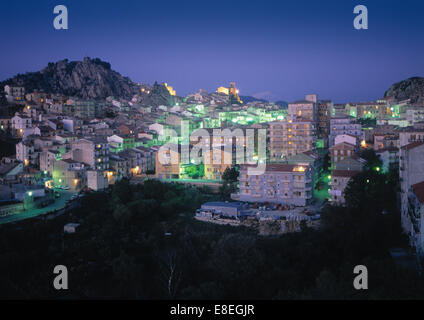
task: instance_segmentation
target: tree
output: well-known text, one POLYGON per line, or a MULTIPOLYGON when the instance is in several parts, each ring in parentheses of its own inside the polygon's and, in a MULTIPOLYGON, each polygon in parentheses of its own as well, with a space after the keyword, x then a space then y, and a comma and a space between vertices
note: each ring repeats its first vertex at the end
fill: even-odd
POLYGON ((367 162, 364 169, 367 170, 381 170, 383 164, 381 160, 379 155, 377 155, 374 149, 365 149, 361 151, 360 157, 366 160, 367 162))
POLYGON ((162 288, 166 293, 169 299, 174 299, 179 289, 179 286, 181 282, 181 278, 182 274, 180 268, 180 260, 178 255, 176 251, 172 249, 168 249, 157 254, 157 261, 159 268, 159 280, 162 288))
POLYGON ((239 174, 238 170, 234 167, 227 167, 224 172, 222 176, 223 180, 228 183, 235 182, 237 181, 239 174))
POLYGON ((327 152, 324 157, 323 162, 323 170, 324 172, 328 172, 329 170, 329 168, 331 164, 330 154, 331 153, 327 152))

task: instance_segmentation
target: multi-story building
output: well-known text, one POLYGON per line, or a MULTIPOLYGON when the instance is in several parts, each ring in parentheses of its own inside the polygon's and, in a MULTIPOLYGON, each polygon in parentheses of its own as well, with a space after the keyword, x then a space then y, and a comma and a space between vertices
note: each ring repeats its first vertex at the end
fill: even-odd
POLYGON ((330 125, 329 146, 330 146, 334 145, 336 136, 345 134, 349 134, 354 136, 358 138, 361 142, 362 138, 361 124, 357 123, 354 123, 350 117, 344 117, 340 118, 332 118, 330 121, 330 125))
POLYGON ((23 100, 23 99, 25 95, 25 89, 24 87, 16 86, 11 86, 7 85, 4 87, 4 91, 6 95, 6 97, 8 101, 23 100))
POLYGON ((413 185, 424 181, 424 142, 420 142, 416 141, 408 144, 400 148, 399 167, 399 175, 401 187, 401 213, 402 227, 405 233, 409 234, 411 222, 408 213, 408 194, 409 188, 413 185))
POLYGON ((107 175, 104 171, 98 170, 88 170, 86 174, 87 174, 87 187, 95 191, 97 191, 107 189, 108 185, 108 180, 107 175))
POLYGON ((83 163, 69 159, 65 159, 54 162, 52 175, 55 186, 64 186, 68 187, 72 190, 76 191, 80 189, 86 185, 86 167, 83 163))
POLYGON ((328 191, 331 196, 331 201, 336 204, 340 204, 341 205, 345 203, 345 199, 344 195, 345 189, 348 184, 349 180, 357 174, 361 172, 357 170, 333 170, 331 180, 332 178, 331 185, 331 190, 328 191))
POLYGON ((11 118, 12 127, 13 133, 22 138, 24 130, 32 127, 32 119, 26 115, 22 114, 16 114, 15 116, 11 118))
POLYGON ((59 160, 61 160, 61 154, 59 151, 55 150, 47 150, 42 152, 41 152, 39 156, 40 167, 40 171, 52 174, 54 166, 54 163, 59 160))
POLYGON ((179 146, 174 144, 170 144, 168 148, 160 148, 155 154, 155 174, 156 178, 163 179, 178 179, 180 172, 180 163, 181 155, 179 150, 179 146))
POLYGON ((249 165, 244 165, 240 167, 238 180, 239 184, 239 197, 240 201, 258 202, 267 202, 285 204, 300 206, 304 206, 310 203, 313 198, 314 174, 313 169, 307 166, 284 164, 267 164, 265 173, 260 175, 248 175, 248 169, 249 165))
POLYGON ((417 123, 413 126, 412 126, 401 128, 397 130, 399 133, 399 147, 402 147, 413 142, 424 142, 424 123, 417 123))
POLYGON ((270 159, 277 162, 285 159, 289 157, 306 151, 315 150, 316 146, 316 131, 315 126, 312 121, 294 117, 290 119, 282 121, 271 122, 269 127, 270 133, 270 159))
POLYGON ((142 172, 151 173, 155 171, 155 152, 151 148, 147 148, 142 146, 139 146, 135 148, 140 151, 143 155, 143 156, 146 160, 146 171, 144 171, 142 172))
POLYGON ((383 148, 376 151, 376 154, 380 156, 381 161, 383 162, 383 166, 382 171, 384 172, 388 172, 391 167, 394 168, 398 167, 399 163, 399 148, 395 147, 386 147, 388 148, 383 148))
POLYGON ((316 123, 318 119, 317 96, 318 95, 313 94, 309 94, 311 95, 306 95, 304 100, 296 101, 288 104, 288 116, 294 117, 292 116, 300 117, 304 119, 312 121, 314 123, 316 123))
POLYGON ((113 135, 109 137, 107 137, 107 140, 110 146, 110 151, 113 152, 120 152, 127 149, 132 148, 136 146, 134 137, 129 135, 113 135))
POLYGON ((352 155, 354 156, 344 158, 343 160, 338 160, 334 165, 334 169, 337 170, 347 170, 362 171, 362 170, 366 163, 366 160, 361 158, 356 155, 352 155))
POLYGON ((406 118, 411 126, 417 123, 422 122, 424 121, 424 108, 422 107, 411 107, 406 110, 406 118))
POLYGON ((106 139, 98 137, 93 138, 86 138, 77 140, 73 142, 71 146, 72 150, 72 159, 76 161, 84 163, 88 165, 93 169, 98 170, 107 170, 109 167, 109 145, 106 140, 106 139))
POLYGON ((320 100, 317 105, 318 111, 317 136, 320 139, 324 139, 325 143, 323 144, 328 145, 328 137, 330 133, 330 124, 331 114, 333 107, 333 102, 329 100, 320 100))
POLYGON ((16 144, 16 159, 24 163, 25 166, 32 165, 37 165, 38 163, 38 152, 35 152, 35 150, 33 142, 29 141, 20 141, 20 142, 16 144))
POLYGON ((336 163, 345 159, 353 156, 355 153, 356 146, 347 142, 343 142, 334 145, 330 148, 331 162, 331 166, 334 167, 336 163))
POLYGON ((347 113, 346 112, 346 105, 344 104, 334 104, 332 110, 331 116, 335 118, 341 118, 346 117, 347 113))
POLYGON ((386 102, 377 102, 373 101, 371 102, 348 103, 345 108, 346 108, 348 114, 353 117, 358 119, 363 118, 373 118, 371 119, 379 118, 383 118, 386 114, 386 102))
POLYGON ((71 100, 71 99, 66 102, 66 104, 62 106, 63 113, 69 116, 75 116, 79 118, 86 119, 90 119, 95 118, 96 114, 97 107, 95 101, 85 100, 71 100))
POLYGON ((226 169, 231 167, 232 163, 227 163, 226 159, 232 159, 232 154, 227 154, 223 148, 214 148, 204 154, 204 178, 211 180, 221 180, 222 176, 226 169), (210 155, 205 159, 207 154, 210 155))
POLYGON ((405 208, 406 219, 405 232, 409 238, 410 245, 416 250, 417 255, 420 260, 424 257, 424 181, 411 185, 408 191, 408 195, 407 208, 405 208))

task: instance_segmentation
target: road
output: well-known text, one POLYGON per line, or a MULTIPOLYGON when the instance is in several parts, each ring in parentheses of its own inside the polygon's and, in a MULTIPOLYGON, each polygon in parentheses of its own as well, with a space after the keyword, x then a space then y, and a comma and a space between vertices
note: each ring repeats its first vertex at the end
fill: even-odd
POLYGON ((10 223, 26 219, 31 218, 44 214, 57 210, 63 209, 66 205, 66 201, 70 199, 75 192, 71 191, 61 190, 57 190, 55 191, 61 194, 60 198, 56 198, 54 203, 50 204, 50 205, 43 208, 35 209, 12 215, 0 218, 0 224, 10 223))

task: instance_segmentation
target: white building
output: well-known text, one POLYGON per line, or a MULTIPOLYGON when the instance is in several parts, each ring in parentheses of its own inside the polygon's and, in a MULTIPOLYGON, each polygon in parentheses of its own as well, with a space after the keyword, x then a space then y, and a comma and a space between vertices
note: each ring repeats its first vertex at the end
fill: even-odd
POLYGON ((408 230, 405 230, 409 238, 410 244, 415 249, 418 256, 421 260, 424 256, 424 180, 422 182, 412 185, 408 192, 408 206, 406 210, 406 214, 408 218, 408 230))
POLYGON ((411 221, 408 212, 408 193, 411 186, 424 181, 424 142, 413 142, 400 148, 399 169, 399 175, 401 183, 401 219, 403 231, 407 234, 409 234, 411 227, 411 221))
POLYGON ((332 175, 331 190, 329 190, 329 194, 331 195, 331 199, 332 203, 339 204, 341 205, 345 203, 344 192, 347 185, 350 179, 355 175, 359 173, 360 173, 360 171, 354 170, 333 170, 333 171, 332 175))
POLYGON ((107 176, 103 171, 95 170, 91 170, 87 171, 87 187, 95 191, 103 190, 108 188, 108 181, 107 176))
POLYGON ((308 166, 284 164, 267 164, 265 173, 261 175, 248 175, 248 165, 241 166, 239 172, 239 201, 260 202, 267 202, 285 204, 300 206, 304 206, 310 203, 313 198, 314 174, 313 169, 308 166))
POLYGON ((335 144, 335 138, 339 135, 345 135, 347 134, 352 135, 356 137, 360 140, 362 140, 362 136, 361 125, 358 123, 353 123, 350 117, 343 117, 339 118, 334 118, 330 119, 330 128, 329 145, 331 146, 335 144))

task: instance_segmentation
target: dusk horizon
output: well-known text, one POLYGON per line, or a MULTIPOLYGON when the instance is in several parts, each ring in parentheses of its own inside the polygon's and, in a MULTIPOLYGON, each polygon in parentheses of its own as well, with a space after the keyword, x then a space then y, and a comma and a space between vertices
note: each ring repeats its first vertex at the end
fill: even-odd
POLYGON ((86 56, 97 57, 112 64, 112 68, 137 83, 168 82, 182 96, 204 89, 211 93, 229 81, 236 82, 242 96, 268 92, 275 96, 275 100, 296 101, 307 93, 315 93, 325 99, 331 99, 338 103, 353 101, 369 101, 381 98, 390 85, 411 77, 424 75, 424 64, 421 57, 424 45, 419 39, 424 30, 424 22, 418 16, 424 9, 424 3, 385 1, 383 6, 377 1, 361 1, 369 10, 370 27, 366 30, 355 30, 352 25, 354 1, 322 1, 318 3, 304 0, 293 4, 265 1, 259 6, 241 1, 219 2, 212 4, 199 4, 194 1, 147 3, 132 1, 117 6, 97 1, 86 3, 79 1, 65 2, 69 11, 69 30, 58 30, 52 28, 54 1, 46 1, 40 5, 27 1, 0 4, 0 27, 13 30, 17 41, 0 53, 0 79, 4 80, 20 73, 40 70, 49 63, 64 59, 79 60, 86 56))

